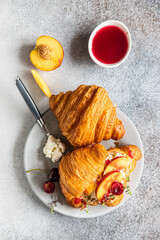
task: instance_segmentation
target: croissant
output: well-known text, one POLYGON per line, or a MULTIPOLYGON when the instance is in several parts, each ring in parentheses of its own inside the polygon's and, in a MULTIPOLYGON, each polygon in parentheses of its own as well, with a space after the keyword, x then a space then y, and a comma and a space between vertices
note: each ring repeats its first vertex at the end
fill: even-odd
POLYGON ((126 146, 120 148, 112 148, 107 151, 102 144, 96 144, 95 145, 79 148, 71 152, 64 156, 60 162, 59 166, 60 182, 60 186, 68 204, 73 207, 79 207, 84 208, 86 204, 93 205, 101 204, 109 206, 115 206, 119 204, 123 198, 123 191, 127 184, 127 179, 136 166, 136 161, 140 159, 142 156, 140 149, 136 146, 132 145, 126 146))
POLYGON ((63 135, 65 136, 72 145, 80 147, 90 145, 94 143, 98 143, 103 140, 113 139, 117 140, 123 137, 125 130, 123 126, 121 121, 116 117, 116 107, 114 107, 105 89, 101 87, 94 85, 91 86, 81 85, 74 91, 69 91, 65 93, 61 92, 60 94, 56 95, 52 95, 49 100, 49 104, 50 108, 54 113, 56 117, 59 121, 59 126, 63 135))

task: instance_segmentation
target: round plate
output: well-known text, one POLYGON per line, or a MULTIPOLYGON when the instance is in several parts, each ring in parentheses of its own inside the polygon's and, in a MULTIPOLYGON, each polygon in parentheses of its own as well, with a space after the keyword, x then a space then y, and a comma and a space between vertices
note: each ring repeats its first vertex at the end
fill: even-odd
MULTIPOLYGON (((48 180, 47 173, 40 171, 34 171, 26 174, 26 176, 31 188, 38 198, 47 206, 51 208, 50 203, 56 200, 60 200, 60 202, 58 201, 54 210, 62 214, 73 217, 82 218, 88 218, 97 217, 108 213, 116 209, 122 205, 130 196, 126 193, 124 193, 124 197, 121 203, 117 206, 113 207, 109 207, 100 205, 94 206, 89 206, 88 214, 85 210, 80 211, 80 208, 73 208, 68 205, 67 204, 63 195, 60 188, 59 183, 56 183, 55 192, 52 194, 46 194, 43 189, 43 182, 48 180)), ((54 167, 58 167, 58 163, 54 163, 49 159, 45 157, 42 150, 46 142, 46 137, 39 127, 38 123, 36 123, 31 130, 27 139, 24 152, 24 167, 25 171, 36 168, 39 168, 49 170, 54 167)), ((132 122, 124 113, 117 109, 117 116, 123 123, 126 132, 123 138, 119 140, 119 146, 124 145, 129 145, 133 144, 139 147, 141 151, 143 156, 143 145, 138 132, 136 128, 132 122)), ((72 150, 72 147, 66 139, 62 134, 58 126, 58 122, 51 110, 47 110, 43 115, 43 118, 46 123, 51 134, 60 139, 66 144, 68 152, 72 150)), ((144 161, 144 157, 142 157, 137 163, 135 170, 131 173, 129 185, 133 194, 137 186, 141 177, 143 168, 144 161)), ((110 140, 106 141, 101 142, 105 147, 107 149, 111 147, 115 147, 115 140, 110 140)))

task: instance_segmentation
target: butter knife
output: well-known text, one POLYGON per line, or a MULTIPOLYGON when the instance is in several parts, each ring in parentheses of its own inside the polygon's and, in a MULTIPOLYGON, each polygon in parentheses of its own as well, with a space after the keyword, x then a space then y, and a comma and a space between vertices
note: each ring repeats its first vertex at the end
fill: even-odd
POLYGON ((49 134, 50 136, 50 134, 46 125, 39 110, 31 96, 23 83, 20 78, 21 77, 17 77, 16 81, 16 85, 23 98, 31 112, 32 112, 33 116, 35 117, 40 127, 48 138, 49 134))

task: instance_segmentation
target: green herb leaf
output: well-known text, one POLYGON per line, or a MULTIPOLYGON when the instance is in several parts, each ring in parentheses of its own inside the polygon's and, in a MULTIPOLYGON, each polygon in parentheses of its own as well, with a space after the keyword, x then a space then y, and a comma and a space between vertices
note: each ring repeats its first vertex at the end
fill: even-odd
POLYGON ((115 195, 111 195, 110 198, 113 199, 115 198, 115 195))
POLYGON ((131 189, 130 188, 128 184, 126 188, 128 188, 126 190, 127 194, 132 195, 131 189))
POLYGON ((91 200, 91 193, 88 197, 87 195, 88 200, 91 200))
POLYGON ((89 210, 88 205, 87 204, 85 208, 86 209, 84 209, 87 214, 89 210))
POLYGON ((126 178, 127 183, 128 182, 130 181, 130 177, 128 175, 126 178))
POLYGON ((52 204, 52 207, 50 213, 51 215, 52 213, 53 215, 54 211, 55 204, 52 204))

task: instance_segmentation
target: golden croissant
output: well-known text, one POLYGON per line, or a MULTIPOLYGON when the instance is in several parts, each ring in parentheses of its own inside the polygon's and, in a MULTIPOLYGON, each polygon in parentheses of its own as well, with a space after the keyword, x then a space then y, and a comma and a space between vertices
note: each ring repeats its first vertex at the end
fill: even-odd
POLYGON ((113 139, 117 140, 123 137, 125 130, 123 126, 121 121, 116 117, 116 107, 114 107, 105 89, 101 87, 94 85, 91 86, 81 85, 74 91, 69 91, 65 93, 61 92, 60 94, 56 95, 52 95, 49 100, 49 104, 50 108, 54 113, 56 117, 59 121, 59 126, 63 135, 64 135, 73 146, 78 146, 78 147, 90 145, 94 143, 98 143, 104 140, 113 139))
POLYGON ((136 161, 140 159, 142 156, 140 149, 136 146, 132 145, 126 146, 119 148, 113 148, 106 150, 103 145, 99 144, 94 145, 77 149, 63 157, 59 164, 60 184, 61 189, 65 197, 68 204, 73 207, 81 207, 82 209, 87 205, 85 204, 94 205, 101 204, 109 206, 115 206, 119 204, 123 198, 123 193, 125 190, 129 191, 127 186, 127 182, 129 178, 130 173, 135 169, 136 165, 136 161))

